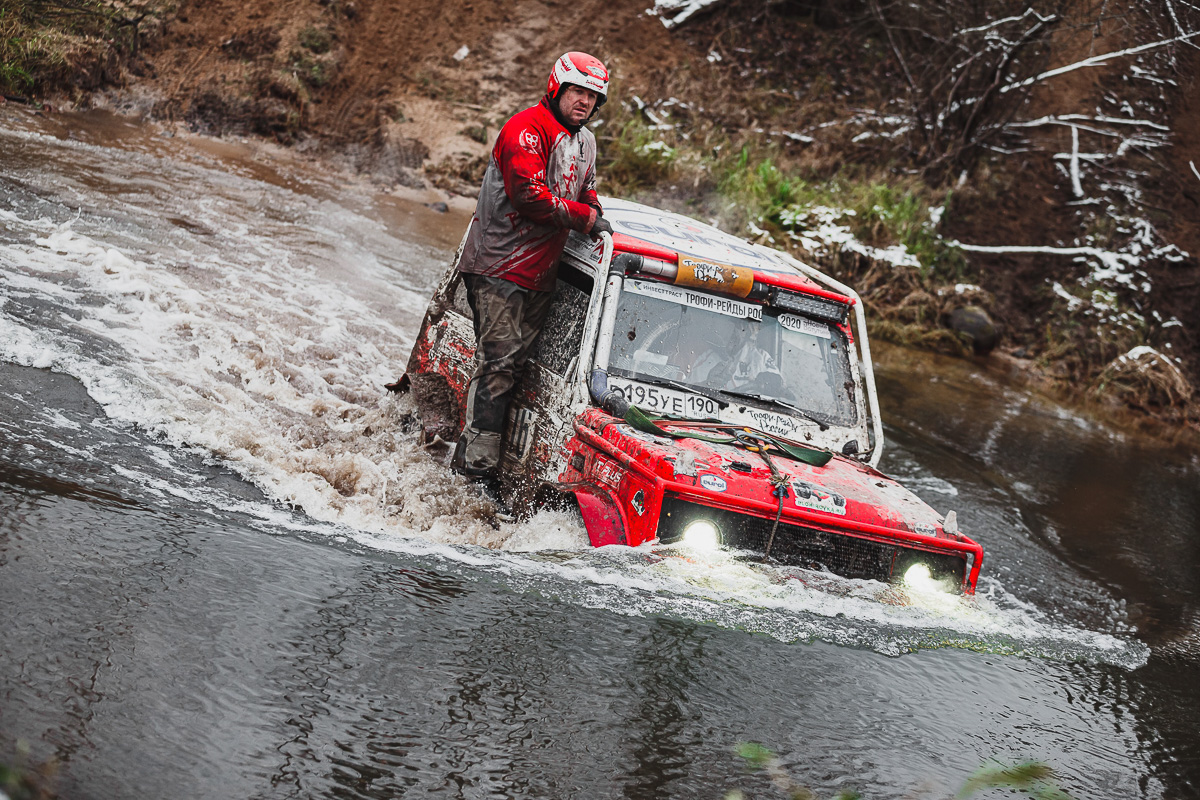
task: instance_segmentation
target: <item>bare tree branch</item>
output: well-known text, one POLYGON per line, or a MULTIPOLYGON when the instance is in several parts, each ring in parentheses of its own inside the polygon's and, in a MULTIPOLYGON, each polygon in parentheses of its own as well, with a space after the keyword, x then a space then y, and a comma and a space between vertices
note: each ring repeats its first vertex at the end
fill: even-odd
POLYGON ((1200 36, 1200 30, 1185 35, 1088 58, 1076 63, 1053 69, 1019 82, 1002 87, 1001 92, 1007 92, 1015 89, 1024 88, 1046 79, 1052 77, 1082 68, 1100 65, 1115 58, 1127 56, 1154 49, 1160 48, 1200 36))

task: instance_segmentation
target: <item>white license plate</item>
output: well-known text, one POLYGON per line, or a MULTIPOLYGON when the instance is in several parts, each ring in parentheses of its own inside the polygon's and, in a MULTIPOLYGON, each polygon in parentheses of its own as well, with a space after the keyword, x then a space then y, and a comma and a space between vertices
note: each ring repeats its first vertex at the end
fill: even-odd
POLYGON ((717 402, 709 398, 689 393, 658 386, 636 382, 617 377, 609 376, 608 382, 611 387, 621 390, 630 403, 637 406, 644 411, 693 419, 717 419, 719 410, 717 402))

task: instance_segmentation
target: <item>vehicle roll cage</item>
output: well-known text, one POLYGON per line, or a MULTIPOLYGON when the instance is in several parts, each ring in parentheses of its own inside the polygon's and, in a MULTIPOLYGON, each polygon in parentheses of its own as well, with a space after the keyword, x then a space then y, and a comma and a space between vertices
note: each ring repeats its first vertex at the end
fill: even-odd
MULTIPOLYGON (((629 246, 630 252, 615 253, 615 242, 610 234, 602 232, 600 261, 589 265, 596 269, 594 280, 606 279, 603 292, 593 291, 589 301, 583 336, 583 345, 572 382, 578 400, 589 398, 599 407, 615 416, 623 417, 629 406, 622 394, 608 386, 607 373, 617 310, 626 272, 640 270, 646 258, 668 261, 679 258, 677 252, 622 236, 622 246, 629 246)), ((857 344, 864 376, 855 384, 863 387, 870 425, 869 466, 876 468, 883 453, 883 430, 874 378, 864 310, 860 297, 853 289, 787 254, 751 244, 768 259, 781 258, 788 265, 813 282, 829 288, 825 290, 789 276, 754 269, 754 283, 849 304, 853 310, 854 324, 851 328, 852 337, 857 344)))

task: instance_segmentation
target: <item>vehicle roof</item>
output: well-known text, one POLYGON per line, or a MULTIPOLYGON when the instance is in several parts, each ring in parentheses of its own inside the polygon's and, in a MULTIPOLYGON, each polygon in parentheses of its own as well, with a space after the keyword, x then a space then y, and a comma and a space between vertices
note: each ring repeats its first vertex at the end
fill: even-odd
MULTIPOLYGON (((613 225, 614 233, 678 253, 730 265, 748 267, 757 271, 780 274, 790 279, 789 283, 797 280, 818 289, 819 285, 769 249, 754 246, 744 240, 703 222, 678 214, 630 201, 604 197, 600 199, 605 218, 613 225)), ((618 250, 635 250, 619 237, 614 240, 618 250)))

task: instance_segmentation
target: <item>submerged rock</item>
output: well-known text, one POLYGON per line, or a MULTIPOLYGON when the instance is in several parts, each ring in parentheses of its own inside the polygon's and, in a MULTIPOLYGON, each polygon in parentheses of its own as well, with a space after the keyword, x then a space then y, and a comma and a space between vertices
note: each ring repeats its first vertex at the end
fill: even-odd
POLYGON ((977 306, 965 306, 954 310, 949 314, 948 325, 952 330, 968 339, 976 355, 986 355, 993 350, 999 339, 999 333, 995 324, 985 310, 977 306))

